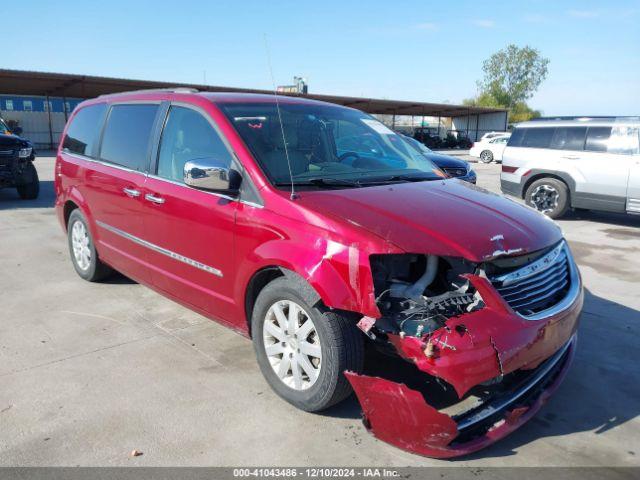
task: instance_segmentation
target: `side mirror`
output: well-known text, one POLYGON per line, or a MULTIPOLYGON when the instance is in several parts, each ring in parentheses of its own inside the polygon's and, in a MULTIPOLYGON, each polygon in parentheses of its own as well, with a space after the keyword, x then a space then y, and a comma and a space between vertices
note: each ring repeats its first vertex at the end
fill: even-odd
POLYGON ((11 130, 11 132, 17 136, 21 136, 23 132, 23 131, 22 127, 18 126, 14 126, 11 130))
POLYGON ((239 172, 230 168, 218 160, 211 158, 203 158, 189 161, 184 164, 184 181, 186 185, 199 189, 232 195, 238 194, 242 178, 239 172))

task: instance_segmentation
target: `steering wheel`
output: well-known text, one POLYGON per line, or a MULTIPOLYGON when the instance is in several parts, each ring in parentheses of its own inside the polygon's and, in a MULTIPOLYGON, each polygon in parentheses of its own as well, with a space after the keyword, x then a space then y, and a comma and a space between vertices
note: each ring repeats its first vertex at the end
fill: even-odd
POLYGON ((340 162, 344 162, 347 158, 353 157, 355 161, 356 160, 360 158, 360 155, 358 153, 351 151, 347 151, 339 156, 338 159, 340 162))

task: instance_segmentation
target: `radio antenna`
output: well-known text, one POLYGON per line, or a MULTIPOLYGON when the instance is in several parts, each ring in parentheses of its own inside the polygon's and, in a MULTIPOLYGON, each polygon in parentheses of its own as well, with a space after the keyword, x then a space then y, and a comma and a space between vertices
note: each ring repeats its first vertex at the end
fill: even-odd
POLYGON ((265 47, 269 71, 274 92, 277 112, 280 125, 281 133, 290 177, 291 190, 290 199, 294 201, 297 197, 295 191, 290 158, 288 152, 287 142, 286 140, 279 103, 279 99, 276 85, 273 73, 271 58, 266 32, 264 38, 265 47))

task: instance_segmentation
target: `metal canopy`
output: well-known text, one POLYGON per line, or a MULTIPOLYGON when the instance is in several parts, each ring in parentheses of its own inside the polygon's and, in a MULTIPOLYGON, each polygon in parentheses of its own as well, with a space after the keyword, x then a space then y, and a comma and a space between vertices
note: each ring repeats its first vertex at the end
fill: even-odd
MULTIPOLYGON (((65 97, 78 98, 92 98, 104 94, 135 90, 171 87, 180 87, 193 88, 205 92, 238 92, 272 94, 274 91, 204 85, 127 79, 68 74, 0 69, 0 94, 65 97)), ((450 117, 507 111, 505 109, 484 107, 471 107, 460 105, 430 103, 314 94, 303 95, 288 93, 281 95, 298 96, 334 103, 355 108, 372 114, 431 116, 450 117)))

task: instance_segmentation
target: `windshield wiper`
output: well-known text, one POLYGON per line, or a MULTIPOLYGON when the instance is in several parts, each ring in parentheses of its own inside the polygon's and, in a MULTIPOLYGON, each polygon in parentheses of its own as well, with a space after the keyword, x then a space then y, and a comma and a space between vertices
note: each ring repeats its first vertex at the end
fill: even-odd
POLYGON ((412 175, 394 175, 388 177, 371 179, 370 183, 392 183, 404 181, 412 182, 416 182, 437 180, 442 178, 438 176, 412 175))
MULTIPOLYGON (((296 181, 293 182, 294 186, 307 186, 330 187, 361 187, 362 185, 359 181, 353 180, 342 179, 334 178, 326 178, 319 177, 315 178, 312 178, 296 181)), ((290 186, 292 182, 276 182, 275 185, 278 186, 290 186)))

